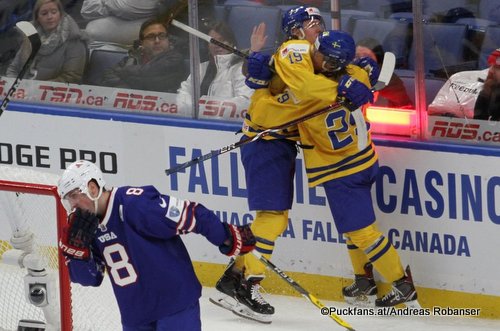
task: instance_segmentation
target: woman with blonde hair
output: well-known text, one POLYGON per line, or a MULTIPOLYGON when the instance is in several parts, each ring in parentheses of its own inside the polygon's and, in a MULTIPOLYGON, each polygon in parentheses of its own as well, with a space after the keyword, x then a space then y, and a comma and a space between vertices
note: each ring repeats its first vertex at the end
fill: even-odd
MULTIPOLYGON (((74 19, 65 13, 60 0, 37 0, 34 6, 33 13, 33 24, 39 33, 42 43, 41 47, 34 59, 33 63, 25 78, 48 81, 52 81, 70 83, 80 83, 83 75, 87 57, 87 43, 88 39, 85 33, 80 30, 74 19)), ((28 40, 25 40, 12 62, 8 67, 6 75, 9 77, 16 77, 29 56, 31 49, 28 40)))

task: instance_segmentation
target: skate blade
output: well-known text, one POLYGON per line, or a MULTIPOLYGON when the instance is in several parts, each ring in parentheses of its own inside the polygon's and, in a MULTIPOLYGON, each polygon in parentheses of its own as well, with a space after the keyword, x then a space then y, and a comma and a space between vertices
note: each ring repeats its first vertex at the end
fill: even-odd
POLYGON ((272 322, 272 315, 260 314, 253 311, 245 305, 237 303, 239 304, 231 311, 235 314, 241 317, 261 323, 266 324, 271 324, 272 322))
POLYGON ((361 295, 363 296, 353 297, 344 297, 345 302, 351 305, 359 307, 375 307, 375 301, 377 297, 376 295, 361 295))
POLYGON ((238 305, 238 302, 233 298, 225 294, 219 292, 215 295, 211 296, 209 299, 210 302, 220 307, 228 310, 231 311, 238 305))
POLYGON ((408 301, 403 303, 409 308, 414 308, 418 309, 422 308, 418 301, 419 300, 411 300, 413 301, 408 301))
MULTIPOLYGON (((422 308, 418 301, 416 299, 414 300, 402 302, 392 306, 388 306, 384 307, 379 306, 375 307, 381 311, 386 308, 394 308, 401 309, 405 308, 420 309, 422 308)), ((383 314, 381 313, 379 312, 379 314, 383 314)))

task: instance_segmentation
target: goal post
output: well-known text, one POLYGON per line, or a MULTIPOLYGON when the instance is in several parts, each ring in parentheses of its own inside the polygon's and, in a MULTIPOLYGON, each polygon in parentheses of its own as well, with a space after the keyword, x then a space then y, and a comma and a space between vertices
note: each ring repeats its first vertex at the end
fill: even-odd
MULTIPOLYGON (((37 195, 44 195, 53 197, 55 199, 56 209, 56 219, 52 225, 47 224, 47 226, 55 226, 57 238, 61 232, 61 227, 67 216, 66 212, 59 199, 57 191, 57 186, 53 185, 34 183, 18 182, 6 180, 2 180, 0 175, 0 191, 4 191, 18 193, 27 193, 37 195)), ((57 254, 58 267, 60 302, 71 302, 70 284, 68 271, 64 264, 64 259, 59 251, 57 254)), ((60 324, 61 330, 72 330, 71 305, 63 305, 60 305, 61 314, 60 317, 60 324)))
POLYGON ((109 277, 105 277, 103 284, 97 288, 81 286, 70 282, 69 274, 64 258, 57 248, 57 241, 68 216, 57 194, 58 175, 22 168, 0 165, 0 331, 6 330, 11 331, 17 330, 19 321, 24 320, 42 321, 53 327, 46 331, 59 330, 65 331, 90 330, 121 330, 120 316, 109 277), (51 302, 45 307, 37 307, 28 301, 31 286, 26 285, 32 270, 16 260, 16 256, 36 256, 45 267, 47 274, 55 279, 54 284, 46 287, 52 290, 49 296, 51 302), (34 233, 34 244, 32 250, 23 251, 13 248, 12 239, 18 233, 34 233))

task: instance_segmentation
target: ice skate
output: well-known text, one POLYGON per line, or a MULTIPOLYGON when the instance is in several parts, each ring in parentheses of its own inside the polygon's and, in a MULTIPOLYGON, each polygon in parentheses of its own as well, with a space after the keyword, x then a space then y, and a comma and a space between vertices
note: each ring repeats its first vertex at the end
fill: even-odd
POLYGON ((235 297, 239 304, 232 310, 236 315, 263 323, 268 324, 272 322, 272 317, 274 313, 274 307, 267 303, 260 292, 261 288, 260 283, 263 277, 250 276, 247 280, 243 278, 238 289, 235 297))
POLYGON ((234 298, 236 290, 237 290, 243 277, 242 272, 234 268, 235 261, 233 258, 228 265, 224 273, 221 277, 216 284, 216 288, 217 292, 210 297, 209 301, 221 307, 231 311, 238 305, 238 301, 234 298))
POLYGON ((404 277, 394 282, 393 282, 391 291, 381 298, 376 300, 375 305, 378 307, 391 307, 395 306, 399 304, 404 304, 409 307, 416 308, 421 308, 417 300, 417 293, 414 286, 410 268, 411 267, 407 266, 404 277))
POLYGON ((366 263, 364 267, 365 274, 361 275, 355 275, 355 279, 352 284, 342 289, 343 296, 346 303, 357 306, 366 307, 373 307, 377 298, 377 288, 374 280, 373 273, 373 267, 371 263, 366 263))

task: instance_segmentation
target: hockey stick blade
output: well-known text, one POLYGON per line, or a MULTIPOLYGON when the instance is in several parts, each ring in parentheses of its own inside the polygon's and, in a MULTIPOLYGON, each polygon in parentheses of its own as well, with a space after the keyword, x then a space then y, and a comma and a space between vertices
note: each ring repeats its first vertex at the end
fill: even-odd
POLYGON ((382 67, 380 68, 380 72, 377 83, 374 85, 373 90, 376 91, 380 90, 386 87, 390 81, 394 72, 396 61, 396 59, 394 53, 389 52, 385 52, 384 55, 382 67))
POLYGON ((27 37, 29 38, 29 37, 38 33, 35 27, 30 22, 26 21, 21 21, 16 23, 16 27, 27 37))
MULTIPOLYGON (((258 135, 251 137, 247 137, 239 141, 210 152, 186 162, 165 170, 166 175, 170 175, 184 169, 192 166, 196 164, 225 153, 262 138, 274 132, 278 132, 328 112, 343 107, 349 107, 349 103, 342 101, 330 105, 315 112, 301 117, 278 126, 261 131, 258 135)), ((390 80, 394 69, 395 61, 394 53, 386 52, 384 56, 383 65, 380 72, 379 79, 372 89, 374 92, 384 88, 390 80), (386 60, 387 62, 387 69, 386 66, 386 60)), ((360 123, 357 128, 362 127, 360 123)), ((355 110, 360 112, 360 110, 355 110)))
MULTIPOLYGON (((380 69, 378 80, 372 90, 375 91, 385 88, 391 79, 394 71, 395 65, 395 55, 390 52, 386 52, 384 55, 382 66, 380 69)), ((368 132, 366 122, 363 113, 360 108, 351 111, 351 115, 352 115, 356 125, 357 131, 358 141, 357 139, 358 150, 363 150, 366 146, 368 142, 368 132)))
POLYGON ((41 45, 41 41, 38 33, 34 26, 29 22, 25 21, 21 21, 16 23, 16 27, 27 37, 31 45, 31 52, 28 58, 19 73, 14 82, 6 94, 0 106, 0 117, 7 107, 10 101, 11 96, 14 94, 18 87, 26 72, 30 66, 41 45))
POLYGON ((314 296, 301 286, 294 280, 279 268, 263 256, 257 251, 253 250, 252 254, 264 264, 267 268, 275 273, 298 292, 312 303, 322 311, 322 315, 327 309, 329 313, 328 316, 334 320, 337 324, 345 328, 350 331, 355 331, 355 329, 348 323, 343 320, 336 314, 330 311, 328 307, 327 307, 314 296))

